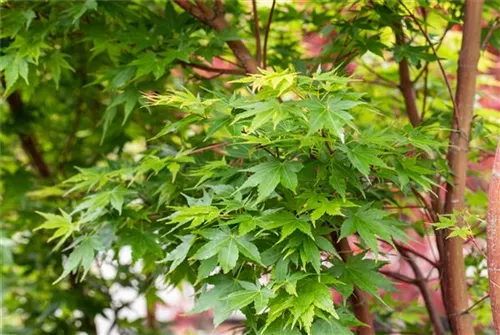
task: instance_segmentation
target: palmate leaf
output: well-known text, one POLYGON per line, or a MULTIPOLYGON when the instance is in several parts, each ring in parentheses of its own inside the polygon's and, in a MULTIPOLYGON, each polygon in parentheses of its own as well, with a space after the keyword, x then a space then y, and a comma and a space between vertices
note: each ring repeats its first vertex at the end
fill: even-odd
POLYGON ((249 259, 260 264, 262 263, 260 254, 256 246, 251 242, 247 236, 237 236, 230 231, 227 227, 223 227, 223 229, 206 229, 201 232, 202 235, 210 240, 210 241, 199 248, 193 256, 194 259, 201 260, 206 260, 216 255, 219 263, 225 273, 227 273, 235 267, 239 257, 239 252, 249 259))
POLYGON ((274 129, 282 121, 292 116, 297 116, 299 111, 295 102, 291 101, 279 102, 277 99, 273 98, 268 100, 255 102, 245 102, 235 105, 235 108, 240 108, 246 111, 236 115, 232 123, 234 124, 241 120, 244 120, 253 117, 248 133, 253 133, 260 128, 269 122, 272 122, 274 129))
POLYGON ((194 308, 188 314, 194 314, 213 309, 214 313, 214 320, 213 318, 214 326, 216 327, 230 316, 233 311, 230 306, 230 301, 226 298, 232 293, 242 288, 237 281, 224 275, 212 276, 210 282, 214 284, 214 287, 201 293, 194 308))
POLYGON ((348 158, 353 166, 358 170, 366 177, 368 177, 370 173, 370 167, 373 166, 388 168, 384 161, 379 157, 380 154, 378 150, 365 146, 358 145, 353 148, 343 147, 342 150, 346 152, 348 158))
POLYGON ((170 266, 169 272, 173 271, 185 260, 192 245, 195 239, 194 235, 189 234, 181 237, 182 243, 178 245, 175 249, 168 254, 164 261, 172 261, 172 264, 170 266))
POLYGON ((293 324, 299 321, 301 325, 309 335, 311 332, 311 326, 316 313, 321 313, 325 312, 334 318, 339 319, 334 307, 332 299, 332 295, 328 286, 315 280, 306 279, 301 281, 297 285, 297 297, 294 297, 291 304, 291 312, 294 318, 293 324))
POLYGON ((176 210, 173 214, 163 219, 159 219, 162 221, 168 220, 169 224, 178 223, 179 225, 183 225, 191 222, 191 227, 196 227, 204 223, 212 222, 214 220, 220 215, 220 211, 217 207, 213 206, 199 205, 195 205, 197 206, 188 207, 172 206, 172 208, 176 210))
POLYGON ((60 238, 59 242, 57 244, 54 249, 58 249, 71 235, 74 232, 78 230, 79 226, 79 222, 73 222, 71 215, 60 209, 61 215, 51 214, 52 213, 35 212, 44 217, 46 221, 41 225, 33 230, 36 231, 42 229, 56 230, 49 240, 49 242, 55 239, 60 238))
POLYGON ((334 266, 328 270, 344 284, 338 286, 338 291, 346 298, 352 294, 354 286, 358 286, 361 290, 369 293, 380 299, 379 289, 383 289, 389 291, 393 290, 391 282, 377 271, 379 267, 384 264, 370 259, 363 259, 364 254, 359 254, 357 255, 350 255, 345 263, 341 260, 337 259, 333 260, 334 266))
POLYGON ((90 268, 95 256, 95 251, 100 248, 100 244, 98 239, 90 237, 87 237, 76 246, 73 250, 64 264, 64 268, 63 272, 60 276, 54 283, 55 284, 71 273, 75 273, 81 265, 83 272, 80 281, 84 279, 90 268))
POLYGON ((219 263, 225 273, 226 273, 233 269, 236 265, 238 258, 239 254, 237 245, 235 239, 229 238, 220 248, 218 252, 218 257, 219 263))
POLYGON ((356 211, 351 211, 346 221, 342 224, 340 238, 344 238, 356 232, 359 234, 363 242, 378 256, 378 245, 377 236, 389 243, 392 244, 393 238, 401 239, 405 239, 406 234, 395 225, 393 221, 385 218, 391 214, 388 212, 374 208, 370 208, 369 203, 356 211))
POLYGON ((281 162, 277 160, 273 160, 255 166, 245 170, 254 173, 241 187, 240 189, 258 186, 258 201, 262 201, 272 193, 280 183, 286 188, 294 192, 298 184, 297 173, 302 169, 303 165, 298 162, 281 162))
POLYGON ((348 125, 353 129, 357 129, 352 122, 353 116, 346 112, 347 110, 364 103, 361 101, 343 100, 339 97, 331 98, 325 103, 318 99, 313 97, 312 96, 309 100, 301 101, 300 105, 305 107, 310 111, 309 128, 309 135, 321 129, 331 130, 343 143, 345 138, 344 133, 344 126, 348 125))
POLYGON ((302 248, 300 251, 300 255, 304 265, 307 263, 311 263, 315 271, 319 274, 321 270, 321 255, 316 243, 312 240, 308 238, 303 238, 302 248))
POLYGON ((343 326, 339 321, 333 318, 329 318, 331 319, 325 320, 320 319, 314 322, 311 329, 311 335, 323 335, 327 334, 344 335, 354 335, 354 333, 350 331, 347 327, 343 326))
POLYGON ((299 329, 295 328, 291 328, 291 326, 284 320, 278 320, 270 325, 270 326, 263 331, 260 335, 300 335, 302 334, 299 329))
POLYGON ((303 197, 308 197, 303 210, 313 210, 310 214, 311 221, 314 223, 326 214, 333 216, 345 216, 342 212, 343 208, 357 207, 359 206, 350 201, 346 200, 335 199, 329 200, 325 195, 315 194, 309 194, 305 193, 303 197))
POLYGON ((122 187, 115 187, 113 189, 96 193, 87 197, 73 210, 72 215, 79 212, 85 211, 80 220, 81 222, 85 222, 89 221, 88 217, 95 217, 94 215, 97 210, 102 211, 106 206, 110 205, 114 209, 121 215, 123 205, 125 201, 125 197, 128 195, 134 194, 134 192, 122 187))
POLYGON ((238 282, 245 290, 240 290, 232 293, 225 298, 230 302, 228 306, 232 311, 240 310, 245 307, 253 303, 254 303, 255 311, 258 315, 265 308, 267 307, 269 299, 274 297, 275 293, 267 287, 263 287, 252 283, 243 281, 238 282))
POLYGON ((255 92, 266 88, 271 89, 274 97, 278 97, 280 96, 294 86, 295 81, 297 77, 297 73, 293 72, 289 69, 277 72, 260 69, 261 73, 257 74, 252 74, 244 78, 232 81, 231 83, 252 83, 252 90, 255 92))
POLYGON ((285 211, 281 211, 273 214, 266 215, 260 218, 257 224, 262 228, 266 230, 270 230, 278 228, 281 228, 280 238, 280 242, 284 240, 295 231, 298 230, 307 235, 314 240, 311 228, 312 225, 308 222, 307 217, 303 216, 298 218, 293 214, 289 212, 285 211))
POLYGON ((142 258, 150 260, 155 260, 163 256, 163 251, 157 241, 157 235, 154 234, 154 232, 146 230, 133 229, 127 229, 121 232, 120 239, 120 244, 124 246, 127 245, 131 247, 132 251, 132 259, 136 261, 142 258))

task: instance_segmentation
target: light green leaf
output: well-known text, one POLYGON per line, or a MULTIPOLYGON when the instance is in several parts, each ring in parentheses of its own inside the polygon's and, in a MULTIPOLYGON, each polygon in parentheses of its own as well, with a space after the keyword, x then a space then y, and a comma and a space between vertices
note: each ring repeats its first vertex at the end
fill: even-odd
POLYGON ((325 320, 320 319, 314 322, 311 329, 311 335, 324 335, 328 334, 343 335, 355 335, 348 328, 344 326, 338 321, 333 318, 329 318, 331 319, 325 320))
POLYGON ((177 246, 174 250, 167 255, 165 261, 173 261, 170 267, 169 272, 173 272, 186 258, 191 246, 193 243, 195 238, 194 235, 189 234, 181 237, 182 243, 177 246))
POLYGON ((246 236, 242 236, 244 237, 237 237, 235 240, 237 244, 238 250, 244 255, 250 259, 259 263, 259 264, 263 264, 258 249, 254 244, 249 241, 248 240, 246 236))
POLYGON ((248 187, 253 187, 258 186, 259 197, 258 200, 261 201, 272 193, 280 182, 285 187, 294 192, 297 186, 297 174, 303 167, 301 163, 295 162, 285 162, 283 163, 277 160, 267 162, 263 163, 246 170, 254 173, 241 187, 241 189, 248 187))
POLYGON ((96 241, 91 238, 86 238, 74 249, 68 258, 64 265, 64 269, 62 275, 53 283, 55 284, 62 280, 65 277, 72 272, 76 272, 77 269, 81 266, 83 269, 83 273, 80 279, 82 281, 90 269, 92 263, 94 259, 96 246, 96 241))
POLYGON ((61 215, 51 214, 52 213, 35 212, 44 217, 46 221, 41 225, 37 227, 34 231, 41 229, 54 229, 56 230, 49 240, 49 242, 55 239, 60 238, 60 239, 55 248, 56 250, 70 237, 72 233, 78 230, 79 226, 79 222, 73 222, 71 216, 61 209, 60 208, 61 215))
POLYGON ((225 274, 231 270, 235 267, 239 256, 238 247, 234 238, 231 238, 224 243, 218 253, 218 259, 221 266, 225 274))

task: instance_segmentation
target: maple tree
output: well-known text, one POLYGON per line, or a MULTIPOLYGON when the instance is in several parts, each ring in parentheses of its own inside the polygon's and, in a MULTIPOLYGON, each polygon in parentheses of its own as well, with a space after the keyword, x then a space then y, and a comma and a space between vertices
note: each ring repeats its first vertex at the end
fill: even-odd
MULTIPOLYGON (((1 63, 4 104, 2 108, 2 266, 4 310, 19 314, 7 317, 2 327, 8 333, 47 334, 96 333, 95 316, 113 313, 109 332, 164 334, 170 327, 154 318, 160 282, 179 287, 188 282, 196 290, 196 303, 190 314, 212 311, 215 328, 239 310, 245 317, 243 332, 251 334, 370 334, 395 333, 487 335, 499 327, 489 304, 498 306, 495 275, 485 278, 484 248, 486 196, 484 191, 465 187, 469 162, 482 161, 484 153, 494 152, 499 125, 495 110, 474 106, 476 83, 487 84, 490 77, 475 70, 486 71, 499 47, 498 1, 347 1, 343 2, 211 1, 86 1, 74 2, 2 1, 1 63), (133 288, 146 297, 147 316, 132 322, 119 315, 128 305, 114 303, 112 290, 115 284, 133 288), (396 299, 403 283, 414 287, 423 299, 396 299), (105 263, 117 270, 112 280, 101 273, 105 263), (393 264, 409 265, 409 274, 390 270, 393 264), (131 264, 120 260, 121 251, 131 248, 131 264), (307 46, 307 38, 317 39, 320 51, 307 46), (439 255, 420 252, 417 240, 439 255)), ((496 250, 494 235, 495 216, 489 215, 490 250, 496 250)), ((490 197, 490 210, 495 211, 496 201, 490 197)))

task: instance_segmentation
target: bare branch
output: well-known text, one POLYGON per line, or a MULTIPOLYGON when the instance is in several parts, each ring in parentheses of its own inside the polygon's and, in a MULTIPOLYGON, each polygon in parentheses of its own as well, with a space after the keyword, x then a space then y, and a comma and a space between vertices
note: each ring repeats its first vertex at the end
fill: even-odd
MULTIPOLYGON (((418 20, 414 15, 403 2, 402 0, 398 1, 407 12, 419 29, 432 49, 435 56, 440 69, 451 100, 453 105, 454 110, 454 114, 456 114, 458 110, 457 104, 445 71, 443 66, 437 54, 437 51, 429 37, 425 32, 425 31, 418 20)), ((478 0, 481 1, 483 0, 478 0)))
POLYGON ((371 68, 365 64, 361 62, 357 63, 362 67, 368 71, 373 74, 382 81, 386 83, 388 85, 384 85, 386 86, 394 88, 399 88, 399 85, 391 80, 383 76, 375 71, 371 68))
POLYGON ((256 42, 256 61, 258 65, 259 67, 261 63, 262 52, 261 48, 260 29, 258 13, 257 7, 256 0, 252 0, 252 5, 254 21, 255 36, 256 42))
MULTIPOLYGON (((42 152, 38 148, 36 139, 33 135, 19 132, 19 137, 21 141, 22 146, 24 150, 28 155, 30 159, 31 164, 41 177, 47 178, 51 177, 51 173, 49 168, 44 158, 42 152)), ((24 105, 21 98, 20 93, 16 91, 7 97, 7 101, 9 105, 11 113, 13 114, 14 118, 21 113, 24 108, 24 105)))
POLYGON ((185 67, 190 67, 202 70, 209 72, 214 72, 222 74, 227 74, 242 75, 246 73, 246 71, 242 69, 228 69, 211 67, 204 65, 200 64, 188 63, 183 61, 179 61, 178 63, 185 67))
MULTIPOLYGON (((177 4, 196 18, 205 24, 219 32, 220 32, 228 28, 228 23, 224 16, 221 1, 216 1, 215 5, 215 9, 207 7, 203 1, 197 1, 198 6, 195 6, 187 0, 174 0, 176 4, 177 4)), ((235 56, 244 67, 247 73, 257 73, 258 69, 257 62, 245 45, 241 40, 229 40, 227 44, 235 56)))
POLYGON ((267 65, 267 47, 268 39, 270 31, 273 15, 276 3, 276 0, 273 0, 266 28, 265 35, 263 51, 263 68, 265 69, 267 65))
POLYGON ((396 245, 396 246, 403 257, 408 263, 412 269, 414 273, 415 277, 415 283, 417 287, 418 287, 423 298, 428 312, 432 323, 433 330, 436 335, 444 335, 445 331, 438 311, 436 305, 432 299, 430 292, 427 286, 426 281, 419 267, 416 263, 412 256, 408 254, 406 250, 396 245))
POLYGON ((482 44, 481 45, 481 50, 483 50, 487 47, 489 40, 496 29, 500 28, 500 17, 497 17, 492 25, 488 31, 482 44))

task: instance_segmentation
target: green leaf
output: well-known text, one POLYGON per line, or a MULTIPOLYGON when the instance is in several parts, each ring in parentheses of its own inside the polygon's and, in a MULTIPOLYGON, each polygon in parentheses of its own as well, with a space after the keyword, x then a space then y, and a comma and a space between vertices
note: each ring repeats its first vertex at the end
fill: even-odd
POLYGON ((156 59, 156 54, 148 50, 147 52, 142 54, 128 65, 133 65, 137 66, 137 71, 135 75, 136 78, 152 73, 155 75, 155 79, 159 79, 165 72, 165 63, 160 60, 156 59))
POLYGON ((1 57, 0 60, 0 70, 5 70, 5 74, 6 88, 7 91, 15 85, 19 77, 21 77, 25 80, 26 84, 29 84, 28 75, 28 63, 26 59, 21 57, 18 53, 17 55, 12 54, 8 54, 1 57))
POLYGON ((258 190, 259 196, 258 201, 261 201, 271 194, 280 183, 286 188, 294 192, 297 186, 298 181, 297 178, 297 174, 303 167, 301 163, 295 162, 281 162, 277 160, 272 160, 272 161, 259 164, 246 170, 254 173, 241 187, 241 189, 248 187, 253 187, 258 186, 258 190))
POLYGON ((262 264, 262 262, 258 248, 252 243, 251 243, 246 236, 245 236, 234 238, 237 244, 238 250, 244 255, 250 259, 260 264, 262 264))
POLYGON ((389 243, 392 243, 393 238, 404 238, 405 234, 396 226, 392 220, 385 219, 389 214, 388 212, 374 208, 369 208, 369 205, 366 205, 354 212, 351 212, 347 220, 342 224, 340 238, 347 237, 357 231, 365 244, 370 247, 373 252, 377 255, 378 253, 378 245, 377 236, 389 243))
POLYGON ((377 263, 373 260, 367 259, 363 259, 364 254, 360 254, 353 256, 349 256, 345 263, 341 260, 335 260, 332 269, 335 274, 340 274, 339 278, 344 284, 344 292, 341 293, 347 297, 352 293, 353 287, 357 286, 363 291, 367 292, 380 299, 379 289, 391 291, 392 287, 391 282, 377 271, 379 267, 383 265, 382 263, 377 263))
POLYGON ((118 190, 114 190, 110 195, 110 203, 113 208, 118 211, 121 216, 122 211, 122 207, 125 199, 124 198, 125 192, 118 190))
POLYGON ((59 85, 61 74, 62 69, 66 69, 74 72, 75 71, 71 65, 67 62, 66 58, 71 57, 58 51, 57 51, 52 53, 47 64, 47 65, 50 70, 57 89, 59 88, 59 85))
POLYGON ((142 258, 149 258, 156 259, 163 256, 163 251, 156 241, 156 236, 152 232, 144 231, 137 229, 128 229, 121 233, 120 245, 129 245, 132 250, 132 257, 134 261, 136 261, 142 258))
POLYGON ((81 266, 83 269, 83 273, 80 279, 82 281, 90 269, 92 263, 94 259, 96 246, 96 241, 91 238, 85 238, 72 252, 69 256, 67 260, 64 264, 64 269, 62 275, 53 283, 55 284, 62 280, 65 277, 72 272, 76 272, 77 269, 81 266))
POLYGON ((116 115, 116 108, 113 107, 106 110, 103 116, 102 123, 103 121, 103 131, 100 143, 100 145, 102 145, 107 134, 109 128, 116 115))
POLYGON ((174 271, 186 258, 189 251, 195 239, 194 235, 189 234, 181 237, 182 243, 177 246, 174 250, 169 253, 165 259, 165 261, 172 261, 169 271, 170 272, 174 271))
POLYGON ((269 299, 276 295, 269 289, 265 287, 261 287, 254 284, 248 282, 240 281, 239 284, 246 290, 242 290, 231 293, 227 298, 229 302, 229 308, 234 311, 239 310, 253 303, 255 307, 256 313, 258 314, 267 307, 269 299))
POLYGON ((235 239, 229 238, 222 246, 218 254, 218 260, 225 274, 226 273, 233 269, 236 265, 238 258, 239 254, 237 245, 235 239))
POLYGON ((339 321, 334 319, 335 318, 331 318, 327 320, 318 320, 313 323, 311 330, 311 335, 323 335, 327 334, 344 335, 355 335, 348 328, 342 325, 339 321))
POLYGON ((348 124, 351 128, 356 129, 354 125, 351 121, 354 118, 346 111, 364 102, 359 101, 343 100, 338 97, 336 97, 331 99, 325 104, 318 99, 312 98, 309 100, 302 103, 302 105, 306 106, 310 112, 309 127, 309 134, 314 133, 321 129, 331 130, 344 143, 344 126, 348 124))
POLYGON ((117 70, 115 75, 112 79, 110 83, 111 87, 116 89, 121 87, 125 85, 127 82, 133 78, 136 72, 136 68, 134 67, 123 67, 117 70))
POLYGON ((280 242, 282 241, 291 234, 295 231, 298 230, 307 235, 312 239, 314 239, 311 229, 311 225, 305 216, 298 218, 293 214, 285 211, 280 212, 264 216, 260 221, 259 224, 260 227, 267 230, 278 228, 282 228, 281 233, 280 242))
POLYGON ((213 221, 219 216, 220 212, 218 208, 214 206, 197 205, 190 207, 171 207, 177 210, 173 214, 166 218, 161 220, 169 220, 169 224, 178 223, 183 225, 191 221, 191 227, 196 227, 204 223, 208 223, 213 221))
POLYGON ((303 242, 303 248, 301 254, 301 256, 304 262, 310 262, 317 273, 320 273, 321 269, 321 255, 319 250, 314 241, 308 238, 306 238, 303 242))
POLYGON ((39 212, 37 211, 36 213, 44 217, 46 221, 41 225, 37 227, 34 231, 41 229, 54 229, 56 230, 49 240, 49 242, 55 239, 60 238, 60 239, 55 248, 56 250, 70 237, 73 232, 77 231, 79 227, 79 223, 72 221, 71 215, 60 209, 61 215, 39 212))
POLYGON ((216 267, 218 262, 216 257, 210 257, 212 258, 205 259, 200 261, 200 267, 199 265, 198 271, 197 282, 198 282, 208 277, 212 271, 214 271, 216 267))
POLYGON ((364 146, 359 145, 354 148, 347 151, 347 155, 350 161, 354 167, 367 177, 370 173, 370 166, 377 166, 387 168, 387 166, 378 156, 377 150, 364 146))
POLYGON ((96 10, 97 8, 97 1, 95 0, 86 0, 76 6, 70 7, 68 11, 68 12, 73 19, 72 22, 74 25, 87 11, 92 10, 96 10))
POLYGON ((219 276, 212 277, 214 286, 212 289, 203 292, 198 299, 196 304, 189 314, 194 314, 213 309, 214 311, 214 326, 216 327, 230 316, 233 311, 230 306, 230 302, 227 298, 230 294, 240 289, 240 286, 237 281, 231 279, 226 276, 218 275, 219 276))

